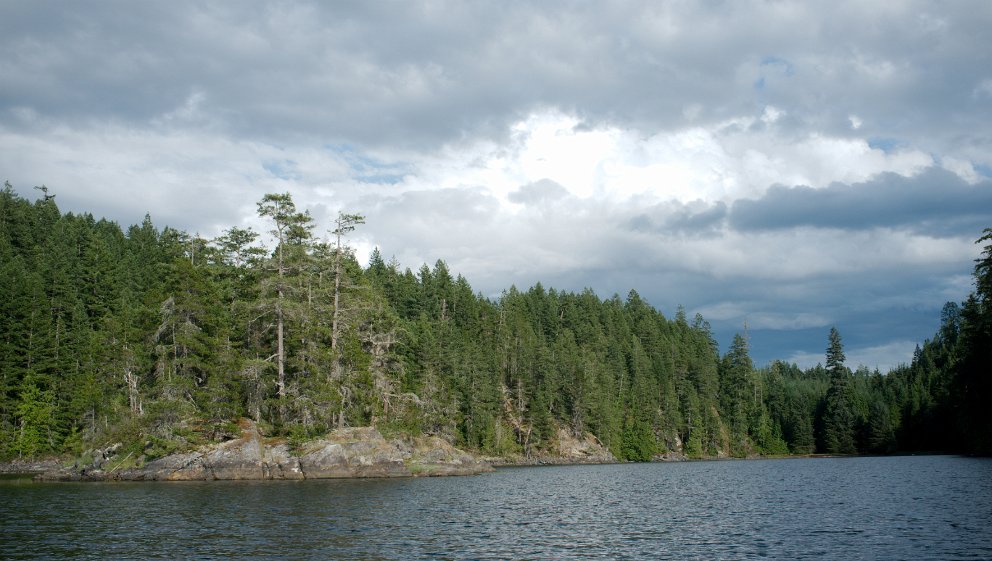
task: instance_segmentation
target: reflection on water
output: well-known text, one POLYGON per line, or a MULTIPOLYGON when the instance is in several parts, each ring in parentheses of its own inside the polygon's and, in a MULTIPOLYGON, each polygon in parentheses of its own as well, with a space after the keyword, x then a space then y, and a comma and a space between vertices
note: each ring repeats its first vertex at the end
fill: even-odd
POLYGON ((917 457, 767 460, 500 469, 492 474, 463 478, 271 482, 98 483, 64 484, 0 480, 0 557, 7 559, 49 558, 266 559, 740 559, 745 558, 832 559, 992 559, 992 460, 942 456, 917 457))

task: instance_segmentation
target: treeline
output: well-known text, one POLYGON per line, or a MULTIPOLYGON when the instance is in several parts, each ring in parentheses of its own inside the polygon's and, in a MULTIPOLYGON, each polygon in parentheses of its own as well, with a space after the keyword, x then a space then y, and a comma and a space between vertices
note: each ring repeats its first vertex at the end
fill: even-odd
POLYGON ((494 455, 555 453, 560 431, 595 434, 620 459, 645 460, 667 452, 693 457, 826 452, 867 453, 925 450, 989 452, 990 418, 982 406, 988 392, 991 245, 976 270, 977 292, 961 306, 947 304, 940 332, 918 350, 912 364, 884 374, 846 368, 840 334, 831 329, 823 366, 805 370, 779 361, 757 370, 749 358, 747 336, 740 334, 722 357, 705 319, 678 310, 670 320, 632 291, 625 298, 556 291, 537 285, 523 292, 511 287, 495 300, 474 293, 466 278, 452 275, 443 261, 412 272, 374 252, 364 270, 347 244, 348 234, 364 223, 361 215, 339 214, 325 242, 307 211, 298 211, 289 195, 266 195, 257 209, 271 225, 274 247, 263 247, 257 232, 233 227, 212 241, 169 228, 157 229, 149 218, 127 229, 90 215, 62 214, 50 197, 30 203, 7 185, 0 196, 0 458, 81 452, 110 442, 123 442, 145 458, 236 433, 236 419, 252 417, 269 433, 300 442, 336 427, 372 425, 389 432, 437 434, 467 448, 494 455))

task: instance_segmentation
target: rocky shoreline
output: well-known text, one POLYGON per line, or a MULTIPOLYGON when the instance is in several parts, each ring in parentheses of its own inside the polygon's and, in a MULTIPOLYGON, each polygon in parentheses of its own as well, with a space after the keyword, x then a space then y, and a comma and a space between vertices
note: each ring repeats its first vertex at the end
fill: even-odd
POLYGON ((221 443, 204 446, 195 451, 169 455, 146 462, 139 461, 140 467, 120 467, 134 464, 115 447, 96 452, 96 460, 90 465, 65 467, 56 460, 0 464, 0 473, 36 474, 35 479, 43 481, 194 481, 217 480, 292 480, 346 478, 375 478, 474 475, 493 471, 494 466, 519 466, 617 463, 616 459, 592 434, 576 435, 563 429, 559 431, 555 449, 528 456, 478 457, 454 447, 443 439, 433 436, 386 438, 374 428, 347 428, 333 431, 321 439, 308 442, 299 448, 293 450, 285 440, 264 438, 253 423, 243 421, 241 437, 221 443))
POLYGON ((56 459, 43 459, 41 460, 16 460, 8 462, 0 462, 0 475, 24 475, 39 474, 56 470, 61 469, 61 463, 56 459))
POLYGON ((551 465, 612 464, 618 462, 615 456, 591 433, 577 435, 565 429, 558 429, 555 448, 549 452, 533 454, 528 456, 522 455, 483 457, 484 461, 496 467, 517 467, 551 465))
POLYGON ((470 475, 492 471, 493 467, 435 437, 402 438, 387 440, 375 428, 351 428, 334 431, 321 440, 311 441, 298 450, 292 450, 284 440, 265 439, 251 424, 243 432, 240 438, 204 447, 196 451, 170 455, 150 461, 139 467, 120 469, 114 466, 126 463, 127 458, 110 457, 97 466, 61 468, 40 473, 35 479, 46 481, 193 481, 216 480, 285 480, 470 475))

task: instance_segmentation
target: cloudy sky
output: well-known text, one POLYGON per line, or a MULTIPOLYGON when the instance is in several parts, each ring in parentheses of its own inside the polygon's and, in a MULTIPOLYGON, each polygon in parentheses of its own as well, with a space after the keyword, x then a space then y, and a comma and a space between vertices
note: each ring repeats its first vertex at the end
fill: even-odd
POLYGON ((486 296, 536 283, 573 291, 589 287, 604 297, 634 289, 671 318, 679 305, 710 320, 722 350, 747 321, 755 363, 781 358, 809 366, 822 360, 830 325, 841 330, 850 366, 888 367, 911 359, 914 346, 935 332, 943 302, 963 300, 970 290, 976 239, 992 221, 992 3, 985 0, 945 2, 861 1, 554 2, 0 2, 0 177, 31 198, 35 184, 50 186, 62 211, 88 211, 128 226, 150 212, 155 222, 212 238, 233 225, 264 229, 254 205, 266 192, 291 192, 298 205, 310 209, 324 233, 340 209, 368 216, 354 240, 362 258, 373 245, 411 269, 442 259, 486 296))

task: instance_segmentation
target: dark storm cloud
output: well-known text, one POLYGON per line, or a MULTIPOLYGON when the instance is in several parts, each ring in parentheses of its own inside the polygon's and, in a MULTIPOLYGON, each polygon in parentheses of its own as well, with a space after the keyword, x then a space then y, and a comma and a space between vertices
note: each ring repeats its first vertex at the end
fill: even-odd
POLYGON ((933 167, 914 177, 905 177, 891 173, 885 173, 870 181, 854 185, 832 184, 825 188, 772 186, 760 199, 734 201, 729 214, 729 225, 739 230, 772 230, 805 227, 851 229, 900 228, 935 236, 970 236, 992 223, 992 180, 986 179, 974 185, 969 184, 956 175, 940 168, 933 167))
POLYGON ((830 132, 849 132, 849 115, 860 115, 865 130, 877 136, 912 136, 930 142, 987 143, 989 132, 962 125, 992 119, 992 106, 978 92, 992 61, 989 34, 992 10, 987 2, 876 5, 854 2, 819 8, 785 3, 751 3, 670 5, 653 2, 582 3, 274 3, 110 2, 98 3, 6 3, 0 8, 1 114, 12 125, 19 111, 72 122, 107 119, 146 124, 182 108, 198 95, 200 112, 182 123, 281 142, 302 136, 346 140, 369 146, 401 145, 428 149, 475 134, 496 135, 530 111, 551 106, 582 115, 590 124, 606 121, 651 132, 660 128, 727 119, 769 103, 800 117, 793 126, 830 132))

